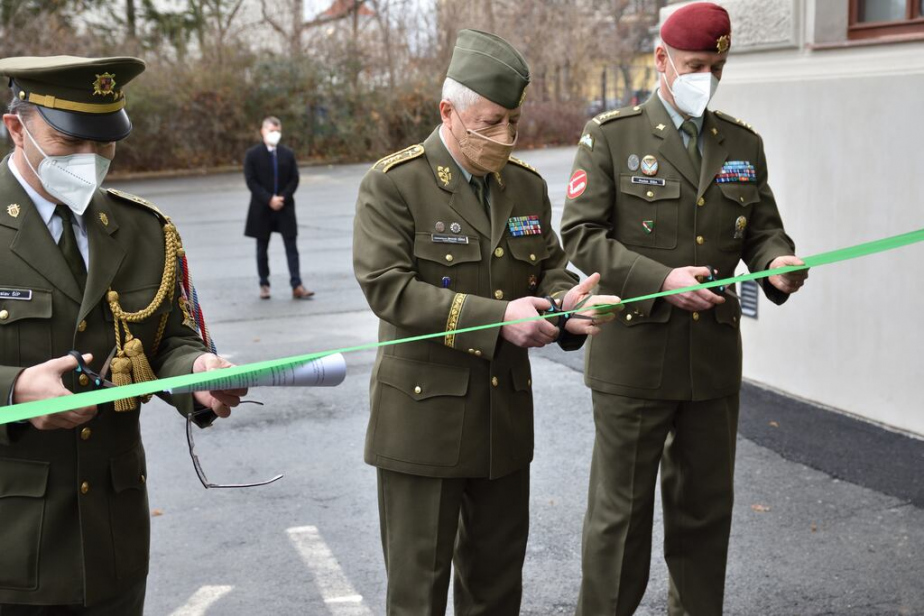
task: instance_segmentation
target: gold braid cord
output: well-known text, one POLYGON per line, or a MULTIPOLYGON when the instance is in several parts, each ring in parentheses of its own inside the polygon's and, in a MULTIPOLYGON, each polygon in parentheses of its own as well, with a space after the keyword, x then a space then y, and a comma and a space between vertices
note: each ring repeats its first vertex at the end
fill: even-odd
MULTIPOLYGON (((173 303, 177 282, 177 259, 183 250, 179 235, 174 225, 167 219, 164 229, 165 243, 165 260, 162 278, 159 288, 153 299, 147 307, 135 312, 125 312, 119 302, 119 294, 110 288, 107 299, 114 318, 115 336, 117 352, 110 365, 113 383, 118 386, 139 382, 155 380, 156 376, 145 353, 141 340, 133 336, 129 328, 130 323, 135 324, 140 323, 152 317, 165 301, 173 303), (124 330, 124 345, 121 337, 124 330)), ((151 353, 156 354, 162 340, 169 315, 168 311, 161 317, 151 353)), ((115 401, 115 410, 119 412, 135 410, 139 406, 135 397, 115 401)), ((140 398, 142 403, 149 402, 151 395, 140 398)))

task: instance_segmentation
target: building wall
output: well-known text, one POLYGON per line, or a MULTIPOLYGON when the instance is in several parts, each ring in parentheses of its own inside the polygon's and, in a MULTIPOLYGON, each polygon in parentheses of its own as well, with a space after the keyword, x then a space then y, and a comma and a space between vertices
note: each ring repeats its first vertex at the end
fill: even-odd
MULTIPOLYGON (((752 124, 764 140, 772 186, 789 234, 795 239, 799 255, 810 255, 924 227, 924 41, 871 45, 846 44, 846 0, 727 0, 733 23, 733 52, 712 108, 723 110, 752 124)), ((744 319, 745 377, 793 395, 908 432, 924 435, 924 279, 924 244, 814 270, 805 288, 780 308, 761 297, 758 320, 744 319)))

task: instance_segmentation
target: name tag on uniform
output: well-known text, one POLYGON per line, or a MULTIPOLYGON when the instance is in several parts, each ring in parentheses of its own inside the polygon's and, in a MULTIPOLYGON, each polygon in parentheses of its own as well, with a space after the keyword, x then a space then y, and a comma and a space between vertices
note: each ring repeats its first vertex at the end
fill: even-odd
POLYGON ((631 184, 638 184, 652 186, 660 186, 662 187, 666 185, 665 179, 637 176, 631 176, 631 184))
POLYGON ((27 301, 32 300, 32 290, 0 289, 0 299, 27 301))
POLYGON ((433 243, 458 244, 469 244, 469 238, 466 236, 439 234, 431 234, 431 239, 433 243))

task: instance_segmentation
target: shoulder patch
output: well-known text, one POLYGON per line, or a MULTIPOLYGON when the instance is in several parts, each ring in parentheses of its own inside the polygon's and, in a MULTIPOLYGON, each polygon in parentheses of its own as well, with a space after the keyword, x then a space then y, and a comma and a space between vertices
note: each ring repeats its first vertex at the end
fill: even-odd
POLYGON ((632 117, 641 114, 641 106, 636 106, 629 108, 625 108, 604 112, 594 117, 593 120, 597 125, 602 125, 610 121, 627 117, 632 117))
POLYGON ((513 163, 519 166, 529 170, 538 176, 542 177, 539 172, 536 168, 522 160, 512 156, 509 157, 509 162, 513 163))
POLYGON ((379 170, 383 172, 387 172, 392 168, 398 165, 423 155, 425 150, 422 145, 418 144, 382 158, 373 165, 373 169, 379 170))
POLYGON ((145 207, 154 213, 157 217, 166 222, 169 222, 169 218, 164 214, 151 202, 141 197, 113 188, 107 189, 108 194, 117 198, 123 200, 145 207))
POLYGON ((757 134, 757 133, 753 126, 745 121, 731 116, 720 111, 714 111, 714 115, 718 118, 732 124, 739 126, 748 130, 753 133, 757 134))

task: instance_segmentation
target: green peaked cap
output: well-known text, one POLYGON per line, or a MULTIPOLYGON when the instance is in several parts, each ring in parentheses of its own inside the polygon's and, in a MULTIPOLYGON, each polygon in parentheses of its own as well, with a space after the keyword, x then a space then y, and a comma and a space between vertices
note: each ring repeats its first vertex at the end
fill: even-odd
POLYGON ((46 122, 60 132, 76 138, 105 142, 122 140, 131 132, 132 125, 124 108, 126 103, 123 87, 145 70, 145 63, 138 58, 122 57, 89 58, 73 56, 49 56, 45 57, 12 57, 0 59, 0 74, 9 78, 13 97, 35 105, 46 122))
POLYGON ((523 56, 508 42, 502 38, 490 33, 465 28, 459 32, 446 76, 460 83, 488 99, 508 109, 518 108, 522 104, 530 78, 529 66, 523 56))

